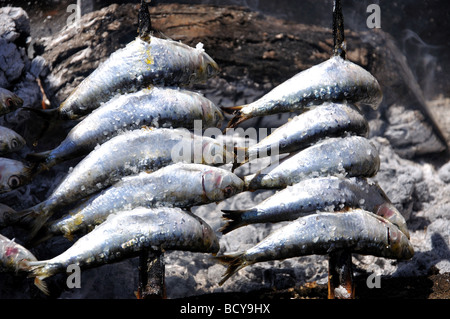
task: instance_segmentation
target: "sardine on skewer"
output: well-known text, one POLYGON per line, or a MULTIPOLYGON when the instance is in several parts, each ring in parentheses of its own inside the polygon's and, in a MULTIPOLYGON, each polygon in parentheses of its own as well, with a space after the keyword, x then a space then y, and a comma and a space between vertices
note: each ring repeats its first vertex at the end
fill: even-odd
POLYGON ((201 120, 204 127, 216 127, 223 118, 221 110, 212 102, 199 93, 173 88, 160 88, 154 87, 150 89, 144 89, 138 92, 115 97, 95 110, 74 127, 60 145, 51 151, 26 155, 28 160, 42 160, 47 169, 65 160, 89 153, 98 145, 126 131, 137 129, 143 126, 173 128, 181 127, 193 130, 195 120, 201 120))
POLYGON ((200 45, 194 48, 177 41, 150 36, 144 40, 139 37, 114 53, 76 87, 66 100, 62 102, 59 108, 51 111, 63 119, 76 119, 89 113, 118 94, 133 92, 152 86, 186 86, 204 81, 218 73, 218 66, 200 45))
POLYGON ((331 176, 307 179, 279 191, 261 202, 250 208, 242 210, 223 210, 223 216, 227 222, 221 229, 224 234, 243 226, 255 223, 272 223, 276 222, 294 220, 300 217, 316 213, 318 211, 327 211, 331 212, 351 208, 360 208, 378 215, 390 221, 396 226, 409 238, 409 233, 404 217, 395 207, 377 183, 367 181, 367 179, 358 177, 346 178, 331 176))
POLYGON ((216 257, 218 261, 228 265, 228 269, 220 283, 221 285, 236 272, 246 266, 260 262, 278 260, 315 254, 320 255, 329 254, 335 251, 344 250, 359 254, 402 260, 410 259, 414 254, 414 249, 405 234, 389 221, 372 213, 360 209, 356 209, 351 211, 339 213, 322 213, 301 217, 274 232, 253 247, 245 251, 216 257))
POLYGON ((74 264, 83 269, 95 267, 119 261, 128 258, 137 256, 143 249, 176 250, 216 254, 219 250, 219 242, 214 232, 208 224, 198 217, 179 208, 159 207, 161 208, 139 208, 111 216, 103 223, 97 227, 91 232, 77 240, 74 245, 61 254, 49 260, 30 262, 32 276, 36 277, 35 283, 44 292, 48 292, 42 280, 57 273, 66 271, 68 265, 74 264))
POLYGON ((101 145, 93 151, 74 167, 60 184, 45 201, 22 212, 23 217, 20 222, 26 226, 32 225, 31 238, 35 234, 55 211, 57 209, 76 202, 108 187, 117 182, 123 177, 136 174, 143 171, 154 171, 160 168, 177 162, 204 163, 212 165, 221 164, 234 160, 234 152, 228 152, 223 144, 209 137, 196 136, 187 129, 143 128, 143 129, 131 131, 115 137, 101 145))
POLYGON ((367 104, 376 109, 382 100, 382 92, 378 81, 367 71, 361 67, 339 56, 334 56, 328 60, 303 71, 276 87, 261 98, 249 104, 239 107, 228 108, 237 110, 233 118, 228 124, 228 128, 232 128, 245 121, 251 118, 281 113, 297 111, 305 111, 316 105, 329 101, 336 102, 346 101, 355 104, 367 104))
POLYGON ((103 222, 110 215, 116 212, 131 209, 137 207, 178 207, 185 208, 220 201, 230 197, 242 191, 243 187, 243 181, 233 173, 224 169, 200 164, 176 163, 160 169, 152 173, 143 172, 134 176, 127 177, 98 194, 94 195, 89 201, 69 211, 67 215, 47 225, 47 234, 57 235, 62 234, 69 239, 73 234, 81 230, 86 231, 103 222))
POLYGON ((0 234, 0 272, 9 272, 28 271, 29 267, 29 262, 33 261, 37 261, 36 257, 27 249, 21 245, 10 239, 0 234))
POLYGON ((327 102, 313 108, 309 111, 296 116, 275 130, 269 135, 256 144, 249 146, 246 152, 248 161, 263 156, 271 156, 273 148, 279 154, 296 152, 305 148, 313 144, 326 137, 343 137, 351 134, 367 137, 369 130, 368 122, 355 106, 347 103, 337 103, 327 102))
POLYGON ((0 155, 4 155, 9 153, 16 152, 20 150, 25 146, 26 142, 23 137, 13 130, 6 127, 0 126, 0 155))
POLYGON ((7 114, 16 110, 22 106, 23 104, 23 100, 15 94, 8 90, 3 88, 0 88, 0 116, 7 114))
POLYGON ((319 143, 309 147, 285 159, 275 166, 270 166, 253 175, 244 176, 245 185, 248 190, 254 190, 264 188, 285 188, 286 186, 295 184, 302 180, 313 177, 344 174, 348 177, 356 176, 365 177, 373 177, 377 172, 380 165, 380 160, 378 152, 374 145, 366 138, 358 136, 352 136, 343 138, 328 138, 319 143))
POLYGON ((0 158, 0 194, 8 192, 25 185, 30 183, 33 175, 33 167, 27 164, 17 160, 6 158, 0 158))

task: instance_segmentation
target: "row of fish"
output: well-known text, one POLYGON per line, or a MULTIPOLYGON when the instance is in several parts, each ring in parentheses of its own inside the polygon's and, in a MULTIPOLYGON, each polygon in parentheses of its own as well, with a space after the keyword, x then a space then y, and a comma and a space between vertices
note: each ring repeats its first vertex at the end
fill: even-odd
POLYGON ((258 100, 245 106, 226 109, 237 111, 227 127, 232 128, 250 118, 286 112, 301 113, 256 144, 245 148, 245 158, 238 163, 235 149, 230 150, 216 139, 194 135, 191 131, 196 120, 201 120, 204 127, 218 127, 224 119, 223 111, 203 96, 180 87, 203 81, 217 73, 219 67, 204 51, 201 45, 194 48, 175 41, 150 37, 138 38, 114 53, 78 86, 59 108, 38 112, 54 120, 79 120, 57 148, 45 152, 29 154, 26 159, 35 163, 32 168, 7 161, 0 162, 0 192, 7 192, 32 181, 32 176, 74 157, 83 157, 44 201, 20 212, 0 207, 0 226, 21 226, 30 230, 28 241, 38 244, 53 236, 63 235, 72 240, 75 234, 82 236, 69 249, 52 259, 39 261, 22 246, 6 238, 0 238, 0 268, 26 271, 36 278, 35 284, 48 294, 44 279, 65 270, 69 264, 77 264, 86 269, 136 256, 142 249, 183 250, 216 254, 219 250, 219 241, 215 231, 203 220, 189 212, 190 207, 224 200, 244 191, 263 189, 280 189, 273 196, 251 208, 237 211, 223 210, 223 216, 227 223, 220 229, 223 235, 247 224, 286 221, 291 222, 247 251, 218 256, 216 260, 229 265, 221 284, 242 267, 258 262, 282 259, 310 254, 325 254, 342 249, 389 258, 409 259, 413 253, 405 220, 380 188, 368 179, 377 173, 380 163, 378 151, 367 139, 369 125, 357 107, 362 103, 377 108, 383 97, 378 82, 370 73, 340 56, 336 56, 289 79, 258 100), (259 157, 277 154, 289 154, 278 163, 241 179, 226 167, 216 167, 228 163, 242 165, 259 157))
MULTIPOLYGON (((221 110, 202 95, 179 87, 201 82, 217 73, 219 67, 204 51, 200 43, 195 49, 176 41, 149 36, 144 39, 139 38, 114 53, 77 87, 58 109, 38 111, 30 110, 54 122, 62 120, 80 120, 59 146, 47 152, 27 155, 26 160, 35 163, 33 170, 34 176, 69 159, 83 157, 42 203, 20 212, 5 208, 0 215, 0 226, 19 226, 30 230, 26 243, 38 243, 61 233, 71 240, 76 233, 82 236, 67 251, 51 260, 41 261, 19 254, 12 256, 9 252, 13 241, 4 239, 6 249, 1 249, 2 263, 11 268, 12 263, 36 277, 36 286, 48 293, 43 279, 65 269, 68 264, 75 263, 84 268, 96 266, 135 256, 143 249, 176 250, 218 253, 219 245, 215 232, 202 220, 188 212, 191 206, 223 200, 243 190, 243 181, 232 172, 216 167, 234 159, 234 152, 228 152, 222 144, 211 138, 196 136, 191 131, 196 120, 202 121, 202 127, 217 127, 224 118, 221 110), (49 220, 54 214, 68 213, 55 220, 49 220)), ((19 186, 1 189, 5 192, 19 186)))
POLYGON ((357 108, 362 104, 368 105, 374 109, 378 108, 383 96, 377 80, 368 72, 359 66, 347 60, 341 50, 336 50, 335 55, 327 61, 299 73, 275 88, 259 99, 247 105, 229 108, 228 111, 235 111, 227 128, 232 128, 251 118, 287 112, 301 113, 276 130, 269 136, 247 150, 248 159, 264 154, 279 153, 289 153, 288 157, 281 160, 278 164, 269 166, 252 175, 244 177, 245 189, 252 190, 272 188, 281 190, 259 204, 243 210, 223 210, 223 216, 227 223, 220 230, 225 234, 249 224, 286 221, 290 222, 262 240, 253 247, 244 251, 217 256, 217 260, 228 267, 220 283, 222 284, 243 267, 259 262, 277 260, 314 254, 324 255, 343 250, 351 252, 401 260, 410 259, 414 253, 405 220, 378 185, 369 181, 379 170, 380 162, 378 151, 368 139, 368 124, 357 108))

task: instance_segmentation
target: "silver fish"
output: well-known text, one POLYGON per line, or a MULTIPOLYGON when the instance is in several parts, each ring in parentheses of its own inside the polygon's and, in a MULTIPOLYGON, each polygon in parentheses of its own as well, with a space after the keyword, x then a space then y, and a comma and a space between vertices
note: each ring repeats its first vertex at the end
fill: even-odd
POLYGON ((8 153, 15 152, 16 152, 20 150, 25 146, 26 142, 23 137, 14 131, 6 127, 0 126, 0 155, 4 155, 8 153))
POLYGON ((28 271, 29 266, 29 262, 33 261, 37 261, 36 257, 27 249, 21 245, 10 239, 0 234, 0 272, 7 272, 28 271))
POLYGON ((144 126, 153 127, 181 127, 193 129, 195 120, 203 121, 202 125, 208 127, 217 126, 223 118, 221 110, 201 94, 179 89, 154 87, 150 89, 144 89, 138 92, 115 97, 101 106, 85 118, 70 131, 64 141, 56 148, 47 152, 27 155, 27 159, 44 161, 46 168, 51 167, 65 160, 88 153, 94 149, 96 145, 101 144, 122 132, 140 128, 144 126))
POLYGON ((337 211, 349 208, 360 208, 383 217, 395 225, 409 238, 409 233, 404 217, 395 207, 377 183, 369 182, 364 178, 355 177, 347 178, 330 176, 307 179, 279 191, 260 203, 248 209, 240 210, 223 210, 223 216, 228 222, 220 229, 225 234, 235 229, 249 224, 275 222, 294 220, 300 217, 315 213, 317 211, 337 211))
POLYGON ((249 104, 239 107, 229 108, 238 110, 233 119, 229 122, 228 127, 234 127, 240 123, 251 118, 286 112, 300 111, 304 111, 313 106, 328 101, 346 101, 356 104, 367 104, 376 109, 381 102, 383 95, 378 81, 367 71, 361 67, 339 56, 334 56, 328 60, 303 71, 284 82, 259 99, 249 104))
POLYGON ((282 188, 296 183, 304 179, 321 176, 344 174, 349 177, 355 176, 368 177, 374 176, 378 171, 380 164, 380 160, 378 152, 374 145, 366 138, 358 136, 352 136, 343 138, 328 138, 319 143, 309 147, 287 158, 280 161, 279 165, 267 167, 256 174, 247 176, 244 178, 247 189, 252 190, 263 188, 282 188))
POLYGON ((0 194, 8 192, 25 185, 31 182, 31 179, 33 175, 33 167, 26 164, 20 161, 7 158, 0 158, 0 194))
POLYGON ((249 147, 247 151, 247 156, 250 161, 258 157, 266 155, 271 155, 273 147, 279 154, 295 152, 303 149, 326 137, 342 137, 348 134, 355 134, 360 136, 367 137, 369 130, 368 122, 355 106, 345 103, 335 103, 327 102, 323 104, 315 107, 308 111, 296 116, 286 123, 278 128, 269 135, 256 144, 249 147))
POLYGON ((58 220, 51 223, 46 229, 49 234, 58 235, 62 233, 66 238, 71 238, 73 233, 82 230, 88 230, 101 223, 111 214, 120 211, 127 210, 137 207, 177 207, 186 208, 198 205, 221 201, 243 191, 243 181, 234 174, 224 169, 200 164, 176 163, 160 169, 152 173, 144 172, 134 176, 127 177, 95 196, 86 203, 72 210, 65 216, 58 220))
POLYGON ((123 177, 136 174, 143 171, 154 171, 164 166, 178 162, 221 164, 234 160, 234 153, 228 152, 224 145, 211 138, 196 136, 186 129, 145 128, 138 130, 130 131, 115 137, 101 145, 80 161, 45 201, 33 207, 22 212, 23 216, 21 223, 25 225, 33 224, 30 236, 33 237, 55 210, 89 196, 108 187, 117 182, 123 177))
POLYGON ((106 102, 116 95, 130 92, 134 92, 151 85, 160 86, 184 86, 205 81, 217 73, 218 67, 214 60, 199 47, 193 48, 180 42, 151 36, 147 42, 138 37, 123 48, 116 51, 93 72, 79 84, 66 100, 56 109, 62 119, 76 119, 99 107, 102 102, 106 102))
POLYGON ((97 227, 93 231, 82 237, 63 253, 49 260, 34 262, 30 262, 31 270, 31 275, 36 277, 35 284, 46 293, 45 285, 42 280, 59 272, 65 272, 68 265, 74 264, 83 269, 94 267, 116 262, 131 257, 137 256, 139 252, 146 249, 171 250, 177 250, 216 254, 219 249, 219 243, 215 233, 208 224, 198 217, 179 208, 137 208, 133 210, 110 216, 106 221, 97 227))
POLYGON ((401 260, 411 259, 414 254, 414 250, 406 235, 390 222, 383 218, 367 211, 356 209, 351 211, 339 213, 321 213, 302 217, 277 230, 253 247, 241 253, 228 254, 216 258, 221 262, 229 266, 220 284, 222 284, 232 275, 244 267, 255 263, 316 254, 321 255, 344 249, 354 253, 401 260))
POLYGON ((23 105, 23 100, 15 94, 8 90, 3 88, 0 88, 0 116, 7 114, 14 111, 19 108, 23 105))

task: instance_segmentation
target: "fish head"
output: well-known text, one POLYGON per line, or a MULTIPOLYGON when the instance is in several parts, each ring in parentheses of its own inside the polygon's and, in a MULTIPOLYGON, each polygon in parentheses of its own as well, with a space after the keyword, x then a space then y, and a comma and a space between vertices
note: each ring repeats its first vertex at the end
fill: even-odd
POLYGON ((240 178, 233 173, 219 168, 214 168, 210 167, 212 168, 206 171, 202 175, 202 185, 204 194, 210 201, 217 202, 233 196, 238 193, 242 192, 244 183, 240 178))
POLYGON ((0 114, 5 114, 13 111, 23 106, 23 100, 15 94, 5 89, 0 89, 0 114))
POLYGON ((7 153, 11 152, 15 152, 21 149, 26 143, 24 139, 24 138, 17 134, 12 135, 14 136, 10 136, 5 140, 4 141, 0 140, 0 152, 7 153))
POLYGON ((219 251, 220 247, 219 241, 216 234, 212 229, 206 222, 202 221, 201 221, 203 244, 207 247, 207 251, 213 254, 215 254, 219 251))
POLYGON ((205 98, 206 99, 202 99, 201 104, 200 103, 202 110, 204 122, 205 121, 209 127, 213 127, 214 126, 219 127, 224 119, 223 111, 218 107, 211 101, 205 98))
POLYGON ((9 159, 5 158, 0 158, 0 194, 8 192, 20 187, 30 182, 32 175, 32 168, 19 161, 9 159))
POLYGON ((393 204, 388 201, 386 201, 386 202, 380 205, 376 208, 376 214, 388 220, 398 227, 407 237, 409 240, 410 236, 409 232, 407 228, 406 221, 403 217, 402 215, 393 204))
POLYGON ((200 63, 197 74, 196 73, 197 79, 198 81, 205 82, 210 78, 214 77, 215 76, 219 73, 220 69, 218 65, 207 53, 203 52, 201 52, 200 57, 200 63))
POLYGON ((390 241, 389 248, 390 252, 394 258, 401 260, 406 260, 411 259, 414 255, 414 249, 411 243, 405 234, 399 229, 396 226, 392 225, 394 227, 388 227, 389 243, 390 241))

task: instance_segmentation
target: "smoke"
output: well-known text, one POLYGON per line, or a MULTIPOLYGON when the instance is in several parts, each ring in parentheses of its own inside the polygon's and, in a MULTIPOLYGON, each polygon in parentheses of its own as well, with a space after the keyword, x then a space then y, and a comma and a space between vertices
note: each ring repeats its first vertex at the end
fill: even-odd
POLYGON ((425 98, 429 99, 437 93, 436 88, 434 84, 436 80, 436 74, 439 68, 440 69, 438 56, 439 52, 442 48, 441 46, 431 45, 428 44, 420 38, 418 34, 409 29, 404 29, 401 41, 401 49, 407 58, 411 69, 413 72, 424 94, 425 98))

